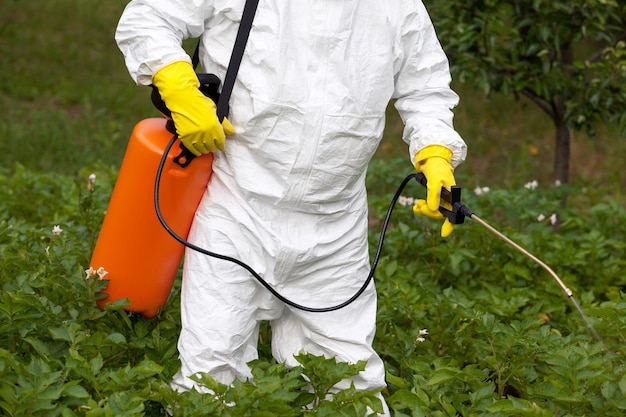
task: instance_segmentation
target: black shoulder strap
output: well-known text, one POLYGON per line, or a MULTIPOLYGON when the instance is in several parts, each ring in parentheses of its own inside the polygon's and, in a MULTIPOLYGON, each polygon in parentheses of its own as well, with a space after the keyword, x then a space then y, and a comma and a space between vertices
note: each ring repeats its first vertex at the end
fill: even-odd
MULTIPOLYGON (((229 63, 220 95, 217 104, 217 114, 220 121, 228 114, 229 108, 229 101, 234 85, 235 81, 242 59, 257 8, 259 0, 246 0, 240 24, 229 63)), ((199 63, 199 49, 200 43, 199 41, 192 57, 192 64, 195 69, 199 63)))
MULTIPOLYGON (((220 122, 225 118, 229 111, 229 101, 240 65, 255 15, 259 0, 246 0, 243 12, 242 17, 225 77, 222 89, 216 104, 217 110, 217 115, 220 122)), ((181 144, 181 153, 174 158, 174 162, 184 168, 189 165, 196 156, 181 144)), ((163 112, 169 111, 165 106, 156 88, 153 88, 152 100, 156 107, 163 112), (163 103, 163 110, 158 106, 163 103), (158 100, 154 99, 158 96, 158 100)), ((192 58, 192 63, 194 70, 199 65, 199 54, 200 40, 194 51, 192 58)), ((171 127, 167 129, 175 133, 173 125, 170 119, 171 127)))
POLYGON ((198 42, 194 51, 192 58, 192 65, 195 70, 199 64, 199 50, 201 41, 199 39, 198 42))

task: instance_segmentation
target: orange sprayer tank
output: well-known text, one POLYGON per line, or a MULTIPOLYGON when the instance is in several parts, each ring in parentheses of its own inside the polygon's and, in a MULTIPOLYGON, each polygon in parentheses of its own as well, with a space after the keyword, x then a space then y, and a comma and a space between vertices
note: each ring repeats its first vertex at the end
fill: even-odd
MULTIPOLYGON (((166 128, 166 118, 149 118, 139 122, 133 130, 108 207, 91 261, 91 266, 95 269, 102 267, 109 273, 104 277, 110 281, 106 290, 107 297, 98 301, 99 308, 103 308, 108 302, 128 298, 131 304, 126 310, 140 313, 149 319, 156 316, 169 297, 183 253, 184 247, 167 232, 157 218, 154 203, 154 189, 157 170, 166 147, 173 136, 166 128)), ((174 159, 181 150, 174 145, 167 156, 160 182, 160 207, 164 219, 174 232, 183 238, 187 237, 194 215, 212 172, 212 153, 194 159, 184 168, 175 163, 174 159)))

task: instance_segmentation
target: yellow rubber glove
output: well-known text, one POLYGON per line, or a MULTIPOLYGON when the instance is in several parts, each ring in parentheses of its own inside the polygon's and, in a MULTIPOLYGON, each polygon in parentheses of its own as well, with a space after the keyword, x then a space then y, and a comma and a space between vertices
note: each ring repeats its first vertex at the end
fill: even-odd
POLYGON ((196 74, 191 64, 184 61, 178 61, 164 67, 153 75, 153 84, 158 90, 167 108, 171 111, 174 124, 180 140, 186 148, 196 156, 224 149, 226 137, 235 133, 232 125, 225 117, 220 125, 216 112, 216 105, 212 100, 201 93, 198 88, 200 84, 196 74))
MULTIPOLYGON (((453 174, 453 170, 451 163, 452 151, 445 147, 440 145, 431 145, 424 148, 417 153, 415 157, 415 166, 418 172, 423 173, 427 180, 427 200, 417 200, 413 208, 414 213, 427 216, 434 219, 443 219, 444 217, 438 210, 440 206, 450 210, 453 208, 449 204, 441 199, 441 188, 442 186, 449 190, 456 184, 453 174)), ((446 218, 441 229, 441 236, 446 237, 450 235, 454 229, 454 225, 446 218)))

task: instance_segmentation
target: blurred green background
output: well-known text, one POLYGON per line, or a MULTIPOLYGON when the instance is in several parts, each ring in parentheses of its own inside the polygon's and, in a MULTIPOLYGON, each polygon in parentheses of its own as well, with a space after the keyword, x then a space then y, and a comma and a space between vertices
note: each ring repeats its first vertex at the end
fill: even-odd
MULTIPOLYGON (((127 73, 122 57, 114 41, 114 32, 117 21, 127 1, 123 0, 32 0, 26 1, 0 0, 0 37, 2 56, 0 63, 0 169, 10 171, 17 161, 28 169, 74 175, 82 168, 98 163, 119 167, 131 129, 137 121, 145 117, 158 116, 149 99, 149 89, 137 87, 127 73)), ((553 150, 553 128, 550 120, 528 101, 496 96, 488 99, 471 85, 453 83, 454 87, 461 97, 461 103, 456 110, 455 126, 469 145, 468 159, 457 171, 457 181, 464 186, 514 187, 535 179, 544 184, 552 183, 553 150)), ((572 145, 572 182, 618 196, 620 186, 625 184, 621 174, 621 166, 626 154, 626 147, 615 129, 600 129, 598 137, 590 140, 584 133, 575 133, 572 145)), ((402 125, 394 109, 390 106, 386 134, 376 158, 406 158, 406 146, 401 140, 402 125)), ((412 169, 407 158, 407 174, 412 169)))

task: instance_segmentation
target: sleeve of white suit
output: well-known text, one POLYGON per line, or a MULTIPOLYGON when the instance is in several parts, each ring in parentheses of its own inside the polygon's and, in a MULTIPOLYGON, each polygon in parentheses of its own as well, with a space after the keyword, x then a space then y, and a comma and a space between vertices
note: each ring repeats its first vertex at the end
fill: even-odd
POLYGON ((163 67, 177 61, 185 61, 190 62, 190 58, 182 46, 182 40, 189 38, 195 38, 200 36, 204 30, 205 20, 212 9, 209 1, 197 0, 133 0, 126 7, 120 19, 116 30, 115 39, 125 59, 126 65, 131 76, 138 85, 151 85, 153 74, 163 67))
POLYGON ((458 96, 450 87, 451 78, 448 59, 440 44, 429 16, 423 4, 412 0, 413 10, 407 14, 400 42, 400 54, 396 64, 395 105, 405 125, 403 136, 404 141, 408 143, 411 161, 414 161, 416 152, 429 145, 435 144, 445 146, 453 152, 452 166, 456 167, 465 159, 467 150, 466 144, 453 127, 453 115, 452 110, 458 103, 458 96))

